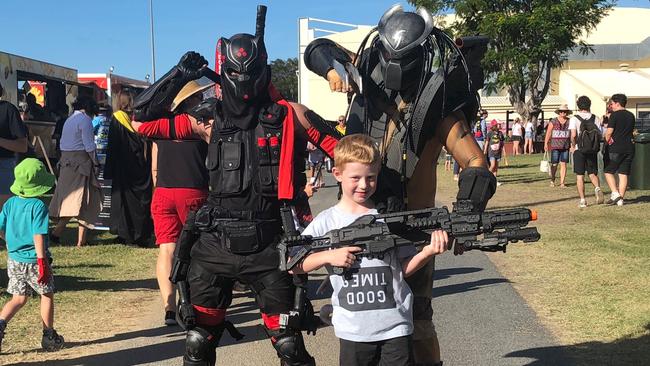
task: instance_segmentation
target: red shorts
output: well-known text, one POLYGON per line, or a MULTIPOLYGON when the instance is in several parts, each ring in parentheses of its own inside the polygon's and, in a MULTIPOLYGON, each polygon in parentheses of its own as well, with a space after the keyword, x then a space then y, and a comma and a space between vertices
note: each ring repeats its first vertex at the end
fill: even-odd
POLYGON ((153 220, 157 246, 164 243, 175 243, 180 235, 188 212, 192 210, 196 210, 202 206, 207 196, 208 191, 203 189, 187 188, 171 188, 157 187, 154 191, 151 206, 151 212, 153 220))

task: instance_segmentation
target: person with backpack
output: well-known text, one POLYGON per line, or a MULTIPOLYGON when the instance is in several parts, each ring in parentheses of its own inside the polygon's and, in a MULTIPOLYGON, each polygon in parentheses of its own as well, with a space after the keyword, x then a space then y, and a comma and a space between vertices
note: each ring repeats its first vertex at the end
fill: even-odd
POLYGON ((611 196, 606 204, 622 206, 624 197, 627 187, 628 179, 635 150, 632 140, 635 123, 635 115, 625 109, 627 98, 624 94, 614 94, 610 99, 608 107, 612 110, 607 128, 605 132, 605 141, 608 148, 608 153, 605 159, 605 176, 607 183, 611 190, 611 196), (618 188, 616 184, 615 173, 618 173, 618 188))
POLYGON ((576 183, 579 196, 580 195, 579 208, 587 208, 587 202, 585 197, 584 178, 586 172, 594 187, 594 192, 597 205, 604 202, 604 196, 600 186, 600 182, 598 176, 598 160, 597 155, 600 149, 600 143, 602 139, 602 134, 600 128, 600 119, 590 112, 591 100, 586 96, 580 96, 575 103, 580 111, 569 120, 569 129, 571 132, 571 148, 573 152, 574 162, 574 171, 576 174, 576 183))
MULTIPOLYGON (((505 139, 503 134, 500 129, 499 122, 496 120, 492 120, 490 123, 490 130, 487 134, 487 138, 484 145, 483 149, 489 160, 489 169, 497 178, 498 170, 498 165, 503 153, 503 148, 505 139)), ((501 186, 501 183, 497 181, 497 186, 501 186)))
POLYGON ((483 149, 483 145, 487 135, 487 122, 488 112, 485 110, 481 110, 480 119, 476 122, 473 130, 475 139, 481 149, 483 149))
POLYGON ((565 103, 554 112, 559 116, 556 118, 550 119, 547 128, 545 137, 544 152, 551 152, 551 181, 550 186, 555 188, 555 181, 558 164, 560 165, 560 187, 565 188, 565 181, 567 169, 566 166, 569 159, 569 151, 571 143, 568 117, 572 112, 565 103))

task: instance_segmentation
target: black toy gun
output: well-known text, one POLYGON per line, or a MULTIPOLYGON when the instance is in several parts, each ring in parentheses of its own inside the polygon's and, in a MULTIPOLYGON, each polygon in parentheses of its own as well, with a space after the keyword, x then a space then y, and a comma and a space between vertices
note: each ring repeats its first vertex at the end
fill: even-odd
MULTIPOLYGON (((362 247, 362 251, 354 255, 380 259, 389 251, 401 246, 423 244, 430 242, 430 233, 435 230, 442 229, 451 237, 450 246, 455 241, 457 254, 470 250, 477 250, 493 252, 500 251, 505 252, 508 244, 520 241, 533 242, 540 240, 540 235, 535 227, 525 227, 531 221, 537 220, 537 212, 524 208, 518 208, 474 213, 471 201, 454 202, 454 210, 450 213, 447 207, 416 210, 374 215, 366 215, 359 218, 347 227, 333 230, 320 237, 315 237, 298 235, 285 237, 278 245, 280 260, 280 269, 284 271, 290 270, 312 252, 348 246, 362 247), (301 247, 291 256, 291 247, 301 247)), ((333 272, 340 275, 345 274, 345 269, 334 267, 333 272)))

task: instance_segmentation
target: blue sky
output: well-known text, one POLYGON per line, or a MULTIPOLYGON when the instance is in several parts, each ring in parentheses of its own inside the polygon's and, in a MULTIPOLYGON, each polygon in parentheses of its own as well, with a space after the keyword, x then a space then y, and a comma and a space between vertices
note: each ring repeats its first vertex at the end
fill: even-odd
MULTIPOLYGON (((16 54, 74 68, 81 72, 106 72, 110 66, 115 66, 115 73, 139 79, 151 73, 151 61, 149 19, 149 0, 3 0, 0 15, 0 51, 16 54)), ((156 55, 156 73, 159 78, 188 50, 198 51, 208 58, 212 67, 216 42, 219 36, 230 36, 236 33, 253 33, 257 3, 268 5, 266 36, 266 43, 270 59, 296 57, 298 18, 305 17, 327 19, 356 24, 375 24, 386 9, 398 1, 394 0, 329 0, 309 1, 287 0, 266 1, 236 0, 230 1, 208 0, 153 0, 156 55), (236 4, 228 9, 225 4, 236 4)), ((650 7, 650 0, 620 0, 618 6, 650 7)))

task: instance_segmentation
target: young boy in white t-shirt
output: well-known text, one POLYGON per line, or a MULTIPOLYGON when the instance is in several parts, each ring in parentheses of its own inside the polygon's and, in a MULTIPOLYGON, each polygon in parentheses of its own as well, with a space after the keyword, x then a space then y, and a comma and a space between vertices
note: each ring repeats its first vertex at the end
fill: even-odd
MULTIPOLYGON (((340 339, 340 365, 350 366, 361 365, 412 365, 412 342, 413 322, 412 311, 413 295, 404 279, 426 264, 434 256, 447 250, 448 237, 446 232, 440 230, 432 233, 431 242, 418 254, 414 246, 404 246, 387 253, 382 259, 362 257, 359 262, 354 254, 362 249, 358 247, 347 247, 310 254, 294 268, 294 273, 307 273, 325 266, 330 274, 330 280, 334 291, 331 299, 333 308, 332 323, 336 334, 340 339), (332 267, 355 268, 350 279, 331 273, 332 267)), ((344 137, 338 143, 334 151, 335 164, 332 175, 341 183, 342 196, 338 204, 320 213, 304 231, 302 235, 321 236, 332 230, 347 226, 363 215, 378 214, 370 197, 375 192, 380 165, 380 153, 370 137, 358 134, 344 137)))

